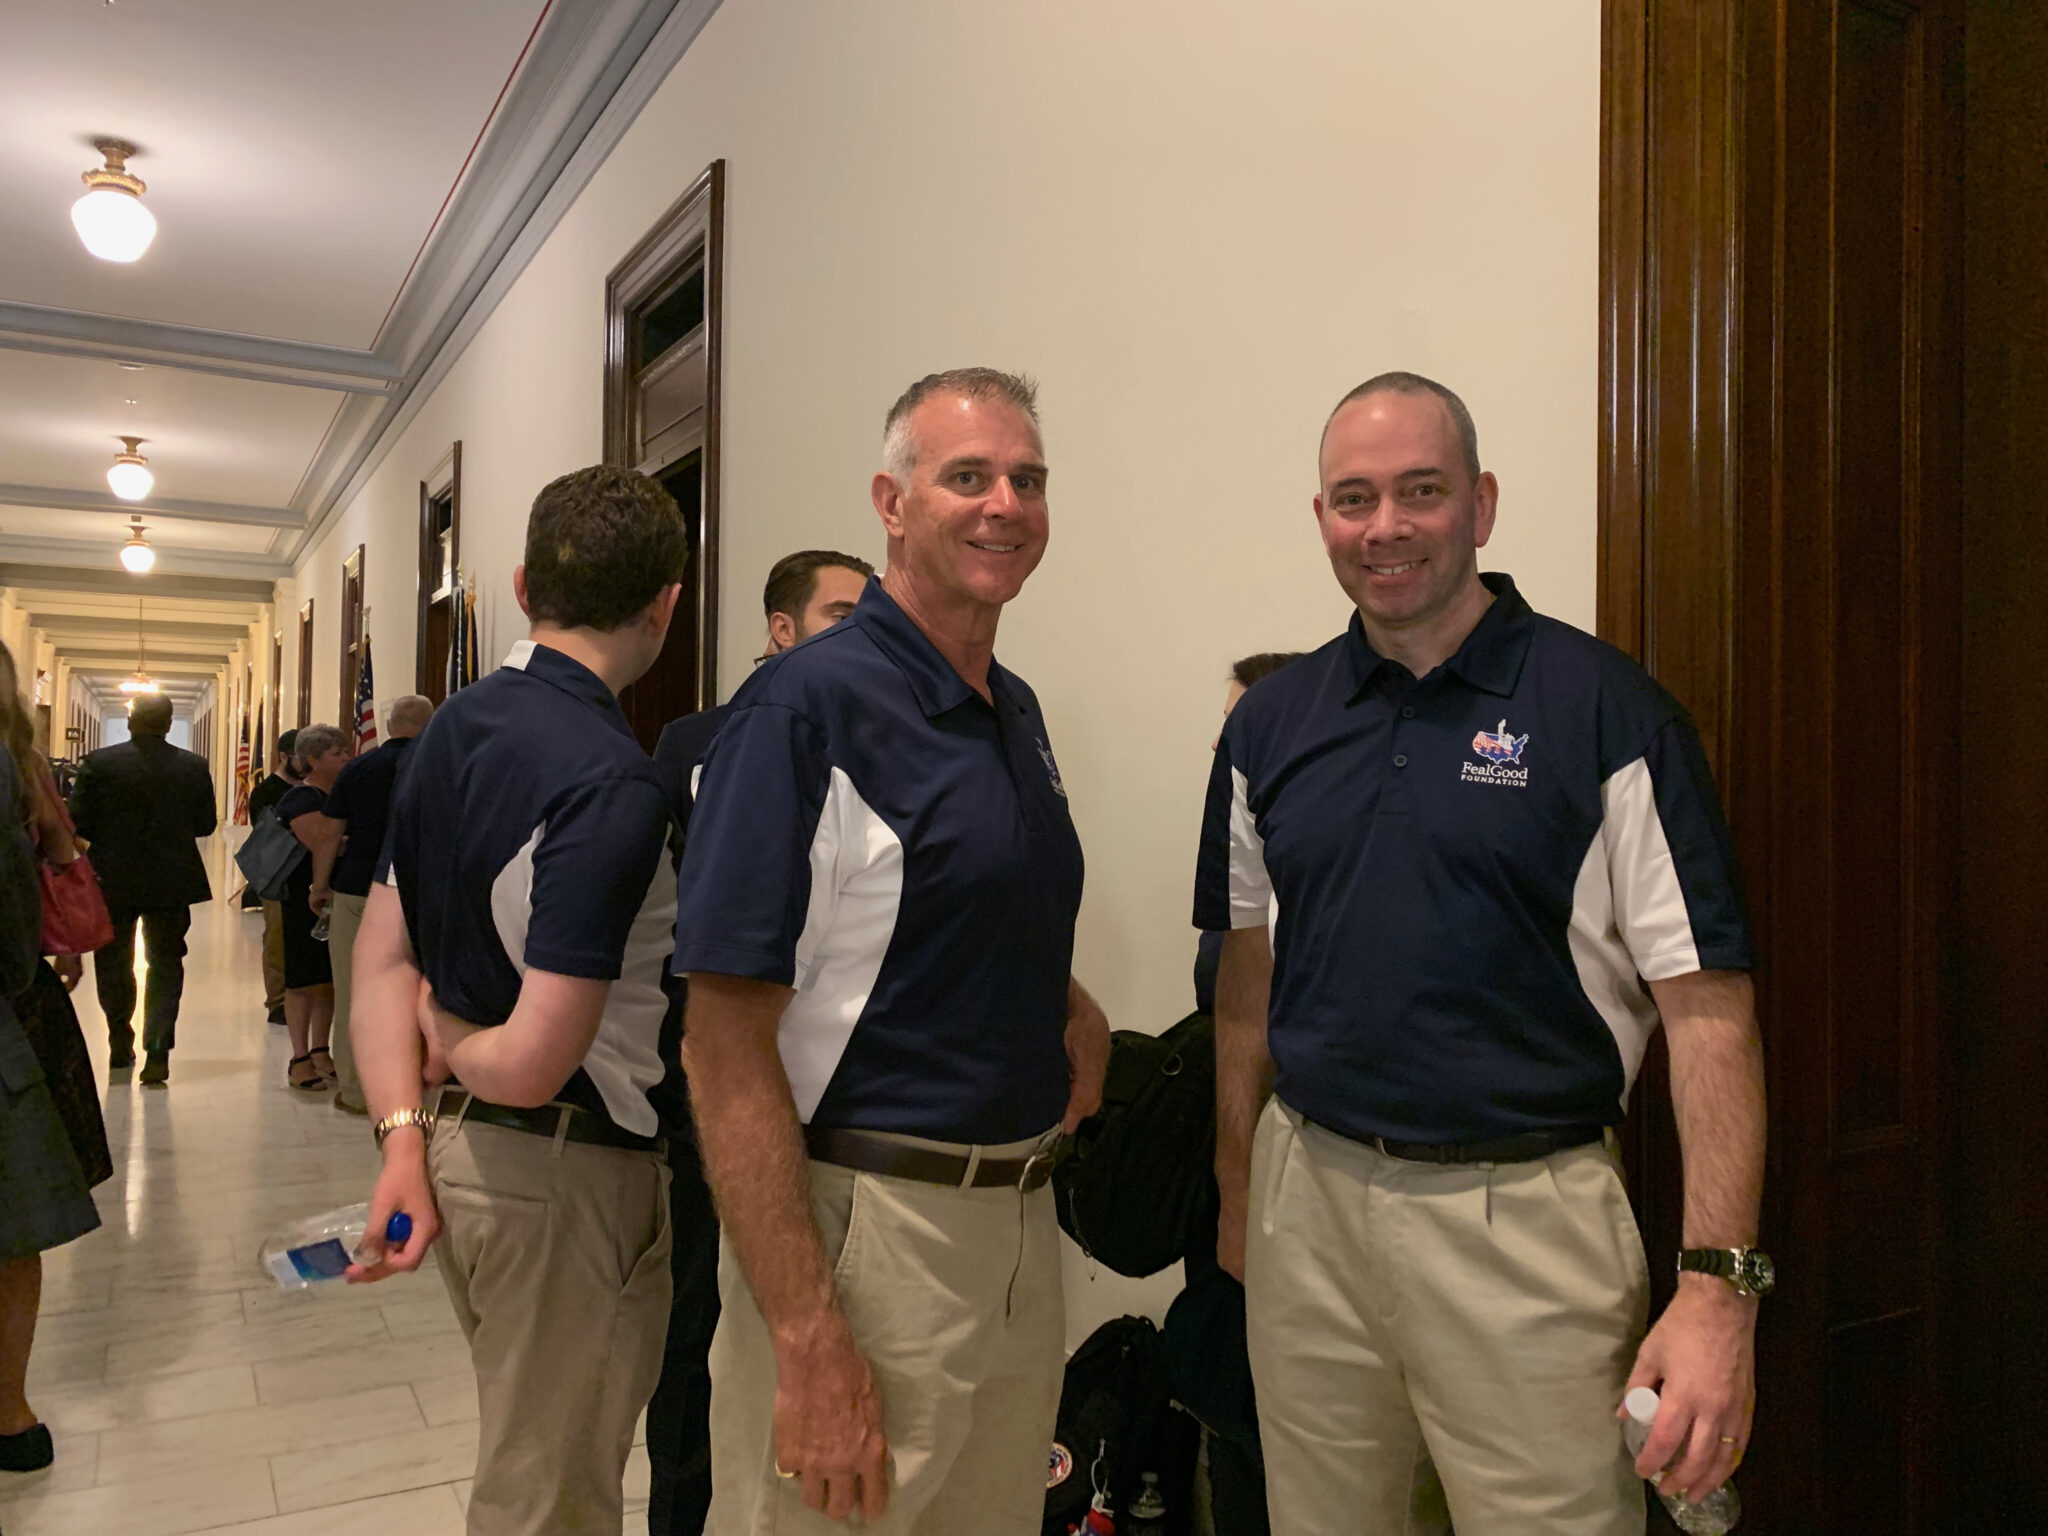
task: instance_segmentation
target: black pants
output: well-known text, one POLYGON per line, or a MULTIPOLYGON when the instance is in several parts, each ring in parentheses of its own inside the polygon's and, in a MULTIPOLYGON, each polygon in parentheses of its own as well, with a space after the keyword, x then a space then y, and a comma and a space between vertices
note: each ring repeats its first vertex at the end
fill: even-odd
POLYGON ((647 1409, 646 1443, 651 1469, 648 1527, 650 1536, 701 1536, 711 1497, 709 1411, 711 1390, 708 1355, 720 1310, 718 1287, 719 1229, 695 1144, 685 1137, 670 1141, 673 1298, 660 1379, 647 1409))
POLYGON ((143 1039, 145 1053, 167 1053, 175 1046, 175 1024, 183 988, 186 938, 191 922, 190 907, 180 906, 141 912, 109 904, 114 933, 113 941, 93 954, 99 1000, 115 1055, 132 1052, 134 1045, 133 1017, 137 999, 133 969, 135 932, 138 920, 142 928, 147 970, 143 1039))

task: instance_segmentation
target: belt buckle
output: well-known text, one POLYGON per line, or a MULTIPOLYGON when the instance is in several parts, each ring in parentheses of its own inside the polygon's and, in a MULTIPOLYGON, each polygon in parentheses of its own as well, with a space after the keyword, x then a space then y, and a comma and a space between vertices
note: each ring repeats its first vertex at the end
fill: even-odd
POLYGON ((1018 1190, 1023 1193, 1029 1193, 1043 1186, 1049 1179, 1052 1166, 1058 1145, 1052 1144, 1034 1151, 1026 1161, 1018 1181, 1018 1190))

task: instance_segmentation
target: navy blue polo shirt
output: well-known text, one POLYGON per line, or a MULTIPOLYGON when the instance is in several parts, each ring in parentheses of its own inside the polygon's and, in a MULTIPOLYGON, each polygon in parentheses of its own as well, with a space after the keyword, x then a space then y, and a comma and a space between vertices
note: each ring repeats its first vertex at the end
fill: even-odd
POLYGON ((779 1047, 802 1121, 814 1125, 906 1133, 955 1142, 1003 1143, 1037 1135, 1062 1119, 1069 1085, 1063 1037, 1074 928, 1083 885, 1083 859, 1040 708, 1028 685, 996 663, 989 670, 990 703, 976 693, 874 580, 851 617, 760 666, 735 696, 702 768, 680 880, 675 969, 776 981, 797 991, 780 1022, 779 1047))
POLYGON ((1264 926, 1278 897, 1269 1033, 1277 1094, 1295 1110, 1343 1134, 1445 1144, 1617 1122, 1658 1014, 1644 984, 1707 969, 1748 970, 1753 952, 1729 835, 1701 745, 1682 706, 1622 653, 1569 625, 1534 614, 1506 575, 1484 576, 1496 599, 1454 657, 1421 679, 1372 650, 1355 615, 1347 634, 1250 688, 1225 725, 1214 760, 1198 862, 1194 922, 1205 930, 1264 926))
POLYGON ((409 754, 391 809, 384 863, 399 891, 414 952, 441 1005, 471 1023, 495 1027, 510 1017, 528 968, 612 983, 595 1038, 580 1068, 557 1096, 642 1135, 662 1129, 664 1063, 658 1046, 666 999, 662 983, 674 916, 674 871, 667 844, 669 816, 661 785, 611 692, 597 676, 567 655, 528 640, 514 646, 503 668, 458 691, 440 708, 409 754))
POLYGON ((340 772, 323 808, 325 816, 346 822, 346 842, 331 871, 330 888, 337 893, 367 897, 384 843, 391 799, 404 754, 414 738, 399 736, 352 760, 340 772))

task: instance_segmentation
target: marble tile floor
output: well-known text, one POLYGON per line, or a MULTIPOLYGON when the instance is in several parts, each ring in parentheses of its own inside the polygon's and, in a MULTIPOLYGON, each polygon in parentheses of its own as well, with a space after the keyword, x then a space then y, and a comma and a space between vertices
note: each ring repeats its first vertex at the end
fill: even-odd
MULTIPOLYGON (((56 1465, 36 1475, 0 1474, 0 1531, 7 1536, 174 1536, 208 1531, 250 1536, 447 1536, 461 1533, 476 1445, 475 1387, 465 1346, 438 1278, 429 1270, 381 1284, 284 1294, 256 1266, 262 1240, 281 1222, 366 1199, 377 1164, 364 1121, 286 1086, 286 1031, 264 1023, 259 916, 218 900, 195 909, 177 1044, 167 1091, 142 1091, 130 1070, 106 1072, 107 1042, 90 969, 74 1000, 98 1069, 116 1175, 95 1191, 103 1228, 45 1256, 44 1300, 29 1377, 30 1400, 56 1437, 56 1465)), ((641 1530, 649 1476, 642 1445, 627 1470, 627 1531, 641 1530)), ((233 889, 222 838, 210 849, 216 891, 233 889)))

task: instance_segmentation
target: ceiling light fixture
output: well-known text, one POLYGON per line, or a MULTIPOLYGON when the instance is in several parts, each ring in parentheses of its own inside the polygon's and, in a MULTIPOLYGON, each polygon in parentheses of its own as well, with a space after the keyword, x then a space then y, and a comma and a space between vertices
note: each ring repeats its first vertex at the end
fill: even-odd
POLYGON ((157 230, 156 220, 140 200, 147 184, 126 170, 125 161, 138 152, 134 146, 120 139, 94 139, 94 146, 104 157, 104 165, 81 175, 88 190, 71 208, 72 222, 87 250, 100 259, 123 263, 136 261, 149 247, 157 230))
POLYGON ((108 471, 107 477, 110 488, 117 497, 129 501, 138 501, 147 497, 153 488, 154 478, 145 456, 139 453, 139 446, 145 439, 138 436, 122 435, 118 438, 125 446, 108 471))
POLYGON ((120 561, 129 571, 140 574, 152 569, 156 560, 155 552, 146 539, 140 517, 136 516, 133 520, 130 536, 120 551, 120 561))
POLYGON ((143 626, 144 602, 138 598, 138 666, 134 675, 119 684, 119 692, 129 695, 152 695, 160 692, 160 685, 146 674, 146 647, 143 626))

